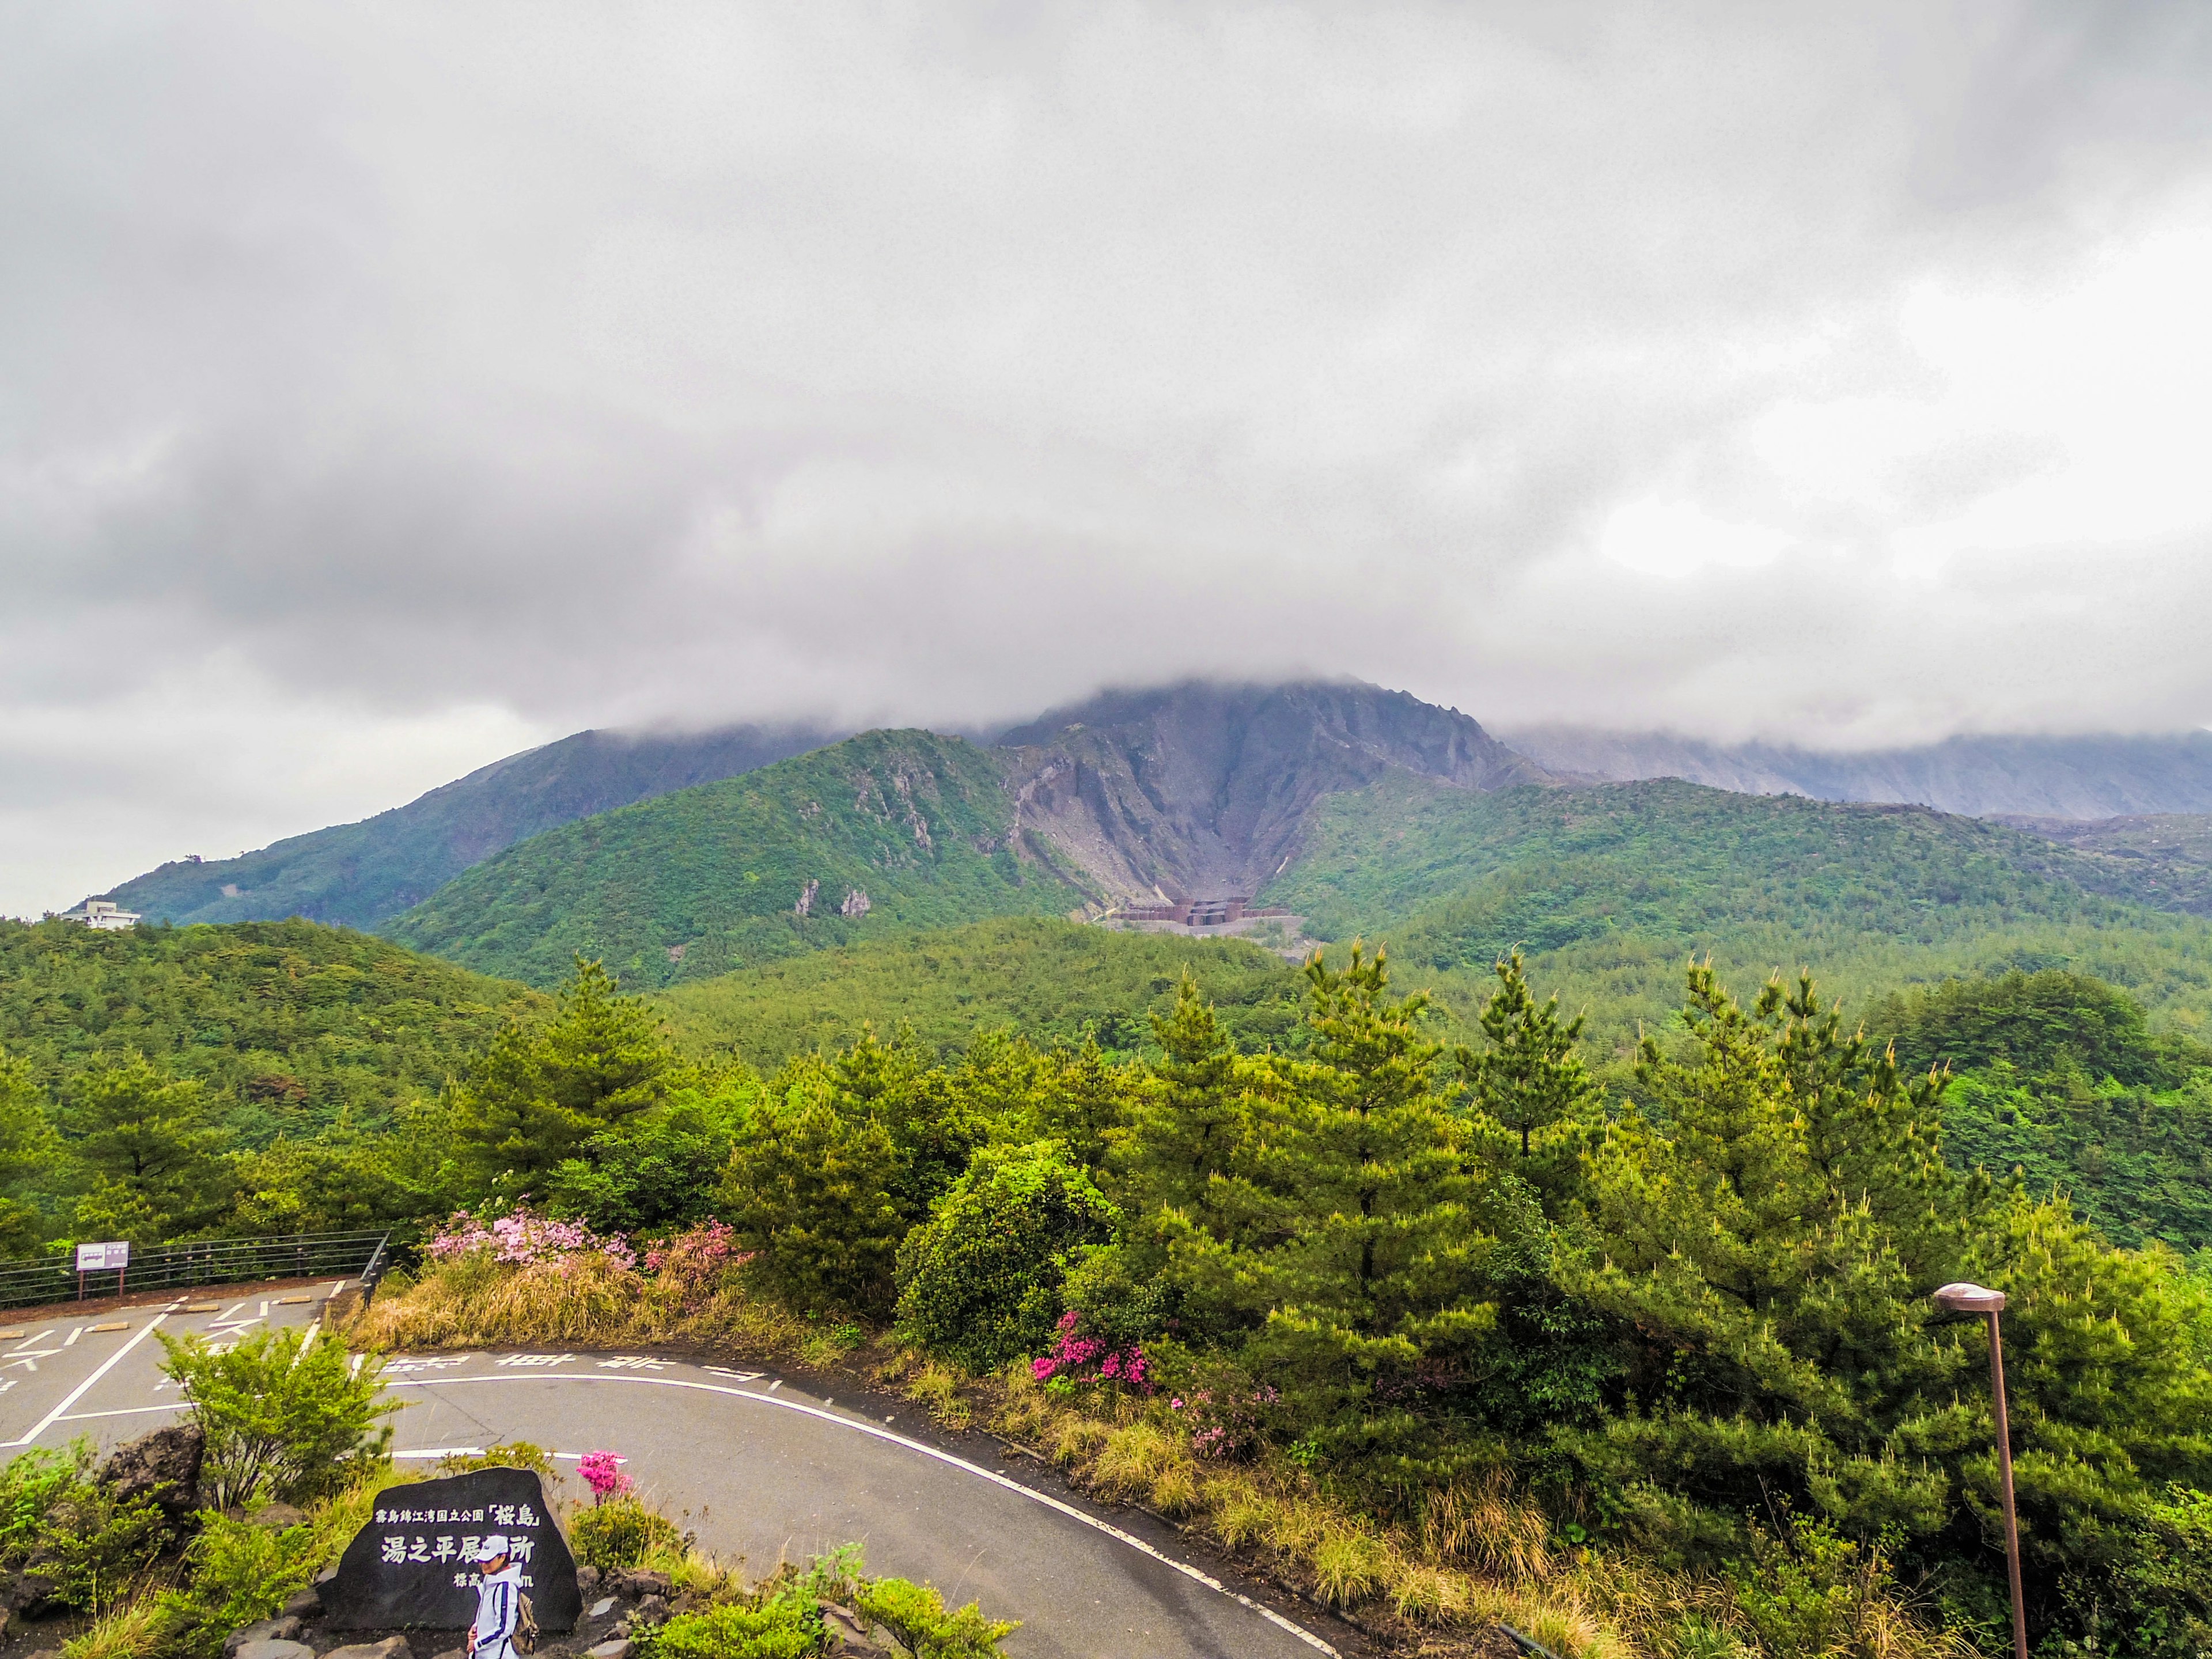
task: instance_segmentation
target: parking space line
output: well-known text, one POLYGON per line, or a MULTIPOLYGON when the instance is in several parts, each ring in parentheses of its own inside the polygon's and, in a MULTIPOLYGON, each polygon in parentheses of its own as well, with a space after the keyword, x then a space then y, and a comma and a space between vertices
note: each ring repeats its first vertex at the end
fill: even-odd
POLYGON ((15 1441, 4 1443, 8 1446, 27 1446, 67 1412, 116 1364, 163 1323, 170 1310, 165 1309, 123 1344, 28 1432, 15 1441))
POLYGON ((160 1412, 173 1412, 185 1408, 182 1400, 173 1404, 70 1413, 53 1420, 59 1422, 76 1422, 160 1412))

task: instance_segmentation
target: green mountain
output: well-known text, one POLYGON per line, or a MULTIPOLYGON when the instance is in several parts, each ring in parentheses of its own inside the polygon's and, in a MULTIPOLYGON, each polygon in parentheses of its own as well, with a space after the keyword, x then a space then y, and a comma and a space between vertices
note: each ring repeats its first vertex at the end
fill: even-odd
POLYGON ((355 927, 369 927, 418 902, 463 871, 506 847, 560 824, 709 781, 736 775, 833 740, 836 735, 811 728, 742 726, 696 733, 656 734, 590 731, 501 760, 400 806, 362 821, 289 838, 235 859, 172 860, 102 895, 152 921, 185 924, 302 917, 355 927))
POLYGON ((98 933, 58 921, 31 925, 0 921, 0 1049, 27 1062, 50 1095, 87 1066, 140 1052, 171 1074, 205 1083, 235 1145, 262 1146, 280 1133, 312 1136, 343 1121, 361 1128, 380 1124, 397 1102, 436 1091, 483 1048, 507 1016, 535 1009, 546 1000, 515 984, 486 978, 361 933, 298 921, 98 933))
POLYGON ((1001 757, 959 739, 902 730, 873 732, 727 781, 697 787, 550 830, 477 865, 386 929, 394 940, 483 970, 548 986, 559 982, 576 953, 601 957, 637 988, 706 976, 896 929, 931 928, 1002 915, 1066 915, 1095 894, 1043 837, 1021 832, 1001 757))
POLYGON ((2130 861, 2058 846, 2008 826, 1909 807, 1846 805, 1790 796, 1747 796, 1669 780, 1621 785, 1468 793, 1401 776, 1318 805, 1299 860, 1260 896, 1304 914, 1317 938, 1386 937, 1401 969, 1433 981, 1463 1014, 1486 989, 1489 963, 1516 946, 1528 954, 1533 975, 1590 1014, 1593 1044, 1618 1050, 1678 1005, 1683 961, 1708 954, 1741 986, 1809 964, 1830 988, 1859 1002, 1899 986, 1958 975, 2068 966, 2128 987, 2165 1023, 2185 1031, 2212 1017, 2212 929, 2202 920, 2151 908, 2142 872, 2130 861))
POLYGON ((1244 893, 1297 857, 1315 802, 1391 777, 1425 778, 1453 793, 1478 792, 1540 775, 1463 714, 1354 682, 1273 686, 1186 685, 1108 696, 1009 733, 992 749, 924 732, 874 732, 725 782, 704 785, 552 830, 477 866, 384 929, 393 939, 488 971, 550 986, 564 975, 574 952, 599 956, 639 986, 688 981, 903 928, 942 927, 1002 915, 1068 915, 1127 901, 1244 893))
POLYGON ((1630 732, 1553 725, 1530 725, 1503 734, 1512 747, 1557 774, 1591 781, 1626 781, 1671 777, 1744 793, 1796 793, 1829 800, 1926 805, 1948 812, 1978 816, 2026 815, 2082 820, 2127 815, 2212 813, 2212 731, 2147 735, 1958 735, 1933 744, 1883 750, 1829 751, 1761 743, 1720 744, 1662 732, 1630 732))
POLYGON ((1255 1049, 1285 1041, 1298 1024, 1303 981, 1292 963, 1243 941, 1123 933, 1047 918, 1008 917, 957 927, 866 939, 662 991, 651 999, 690 1051, 734 1054, 770 1069, 790 1054, 850 1043, 867 1024, 884 1036, 902 1024, 939 1050, 959 1051, 977 1031, 1012 1024, 1036 1042, 1079 1042, 1088 1034, 1109 1050, 1138 1050, 1151 1042, 1147 1014, 1170 1010, 1182 974, 1193 975, 1240 1046, 1255 1049))

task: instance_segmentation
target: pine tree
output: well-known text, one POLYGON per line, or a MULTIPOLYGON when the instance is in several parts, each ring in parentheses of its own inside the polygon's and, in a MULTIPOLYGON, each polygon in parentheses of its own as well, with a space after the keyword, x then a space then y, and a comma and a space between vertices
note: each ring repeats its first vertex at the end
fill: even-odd
POLYGON ((640 999, 621 996, 617 981, 600 963, 578 957, 571 977, 561 988, 556 1018, 536 1029, 514 1021, 503 1027, 484 1056, 452 1093, 451 1128, 482 1182, 511 1195, 530 1190, 565 1159, 580 1156, 590 1139, 661 1103, 680 1067, 653 1012, 640 999))
POLYGON ((894 1192, 901 1165, 889 1132, 875 1119, 856 1120, 841 1111, 828 1091, 796 1083, 772 1092, 733 1151, 718 1194, 724 1215, 743 1243, 760 1254, 763 1273, 805 1308, 848 1308, 881 1315, 891 1306, 896 1249, 907 1229, 894 1192))
POLYGON ((1164 1054, 1148 1066, 1152 1085, 1133 1105, 1121 1160, 1130 1210, 1139 1215, 1172 1210, 1200 1223, 1219 1220, 1223 1195, 1216 1187, 1229 1172, 1246 1130, 1252 1074, 1188 970, 1177 987, 1176 1006, 1168 1014, 1152 1016, 1153 1035, 1164 1054))
POLYGON ((1504 1158, 1507 1167, 1540 1192, 1550 1212, 1580 1184, 1580 1158, 1594 1128, 1601 1089, 1589 1075, 1576 1048, 1584 1023, 1581 1015, 1562 1024, 1556 994, 1539 1005, 1529 988, 1518 950, 1494 965, 1499 988, 1484 1004, 1478 1016, 1490 1047, 1480 1054, 1464 1046, 1456 1050, 1455 1060, 1470 1086, 1479 1129, 1492 1125, 1518 1140, 1517 1152, 1504 1158))
POLYGON ((1484 1299, 1491 1241, 1477 1226, 1468 1207, 1479 1182, 1468 1170, 1463 1133, 1433 1087, 1442 1048, 1419 1033, 1425 994, 1390 1000, 1385 954, 1367 958, 1356 945, 1346 968, 1333 972, 1317 955, 1308 969, 1310 1048, 1304 1058, 1282 1062, 1283 1091, 1259 1108, 1248 1164, 1251 1183, 1276 1201, 1280 1227, 1246 1252, 1238 1274, 1267 1320, 1253 1351, 1336 1454, 1368 1451, 1408 1456, 1419 1427, 1410 1401, 1422 1372, 1440 1379, 1462 1364, 1495 1322, 1495 1308, 1484 1299))
POLYGON ((227 1207, 234 1185, 228 1167, 217 1154, 224 1137, 198 1081, 173 1079, 135 1052, 124 1061, 98 1066, 75 1079, 61 1120, 70 1158, 88 1180, 92 1190, 77 1205, 82 1229, 115 1228, 106 1236, 144 1243, 203 1224, 227 1207))

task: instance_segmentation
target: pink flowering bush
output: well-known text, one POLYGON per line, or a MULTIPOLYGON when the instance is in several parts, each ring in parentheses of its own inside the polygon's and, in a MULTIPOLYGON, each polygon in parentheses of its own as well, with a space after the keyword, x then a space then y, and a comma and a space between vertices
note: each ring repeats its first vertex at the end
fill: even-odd
POLYGON ((1224 1375, 1212 1380, 1211 1384, 1170 1398, 1169 1405, 1189 1427, 1191 1449, 1200 1456, 1220 1462, 1241 1461, 1253 1455, 1268 1437, 1280 1395, 1274 1387, 1224 1375))
POLYGON ((1071 1310, 1057 1322, 1055 1346, 1049 1354, 1030 1359, 1031 1376, 1041 1383, 1061 1376, 1070 1381, 1102 1380, 1121 1383, 1150 1393, 1153 1388, 1147 1377, 1147 1363, 1142 1348, 1135 1344, 1117 1347, 1100 1340, 1079 1335, 1080 1316, 1071 1310))
POLYGON ((688 1297, 713 1291, 725 1270, 742 1266, 752 1259, 754 1252, 737 1250, 732 1228, 711 1218, 681 1233, 647 1243, 642 1261, 647 1270, 658 1275, 662 1281, 681 1288, 688 1297))
POLYGON ((592 1492, 595 1505, 605 1504, 609 1498, 626 1497, 635 1492, 635 1482, 620 1468, 622 1461, 613 1450, 600 1449, 586 1453, 580 1460, 580 1473, 592 1492))
POLYGON ((600 1236, 582 1223, 557 1221, 541 1216, 520 1203, 510 1214, 488 1221, 458 1210, 426 1248, 433 1261, 452 1261, 485 1251, 498 1263, 521 1266, 548 1261, 561 1262, 585 1254, 599 1254, 628 1270, 635 1268, 635 1255, 628 1241, 619 1235, 600 1236))

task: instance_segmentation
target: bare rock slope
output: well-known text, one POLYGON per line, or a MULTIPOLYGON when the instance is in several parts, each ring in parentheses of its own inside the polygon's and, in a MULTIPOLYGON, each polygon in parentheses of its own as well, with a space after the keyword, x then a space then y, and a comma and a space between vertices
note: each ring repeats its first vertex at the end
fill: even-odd
POLYGON ((1498 741, 1469 716, 1354 681, 1237 686, 1194 681, 1151 690, 1107 693, 1000 735, 1018 831, 1042 836, 1115 902, 1255 894, 1296 857, 1310 808, 1324 795, 1364 787, 1394 769, 1476 791, 1548 781, 1542 769, 1498 741))

